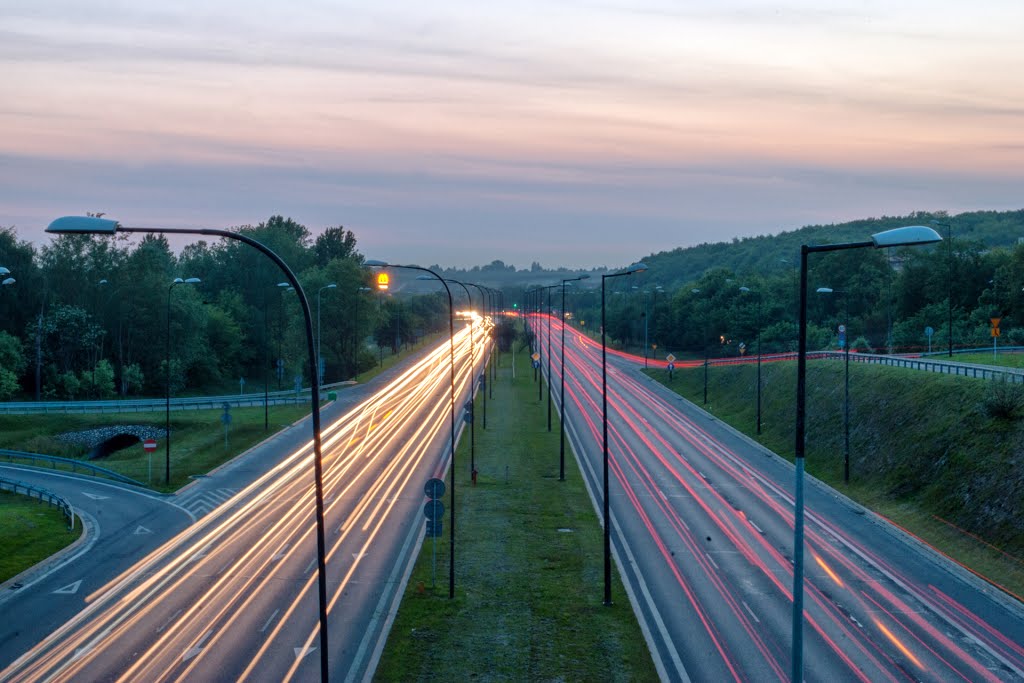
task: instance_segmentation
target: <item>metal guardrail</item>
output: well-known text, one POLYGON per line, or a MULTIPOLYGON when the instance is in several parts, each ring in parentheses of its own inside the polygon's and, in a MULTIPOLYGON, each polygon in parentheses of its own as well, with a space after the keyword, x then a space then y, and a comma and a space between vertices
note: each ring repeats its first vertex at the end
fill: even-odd
MULTIPOLYGON (((900 357, 850 353, 851 361, 869 364, 876 364, 969 377, 981 379, 1007 381, 1013 383, 1024 383, 1024 372, 1012 369, 996 369, 988 366, 969 364, 931 361, 900 357)), ((842 357, 843 353, 833 352, 829 356, 836 357, 842 357)))
MULTIPOLYGON (((41 413, 45 414, 132 413, 165 410, 166 399, 124 399, 103 401, 25 402, 0 402, 0 414, 18 414, 41 413)), ((256 394, 240 394, 217 396, 171 398, 170 405, 172 410, 197 410, 220 409, 225 402, 234 407, 254 407, 263 406, 265 398, 263 392, 256 394)), ((266 396, 267 405, 291 405, 309 400, 310 388, 306 387, 299 391, 281 391, 269 392, 266 396)), ((339 382, 323 385, 322 390, 330 390, 351 384, 351 382, 339 382)))
POLYGON ((75 524, 75 514, 71 503, 57 494, 45 489, 13 480, 0 478, 0 490, 6 490, 11 492, 36 498, 60 509, 68 520, 68 529, 73 531, 75 524))
POLYGON ((75 473, 82 471, 92 476, 101 477, 124 483, 147 488, 145 484, 114 471, 75 459, 4 449, 0 449, 0 460, 12 463, 28 461, 32 467, 40 469, 69 469, 75 473), (38 465, 37 462, 47 463, 48 466, 38 465))

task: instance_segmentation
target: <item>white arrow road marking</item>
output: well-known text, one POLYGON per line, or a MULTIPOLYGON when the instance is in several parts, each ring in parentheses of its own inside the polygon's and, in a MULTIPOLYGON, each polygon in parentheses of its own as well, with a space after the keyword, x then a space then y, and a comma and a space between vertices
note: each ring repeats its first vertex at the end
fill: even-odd
POLYGON ((194 646, 185 651, 182 658, 182 661, 187 661, 195 657, 201 653, 203 644, 209 637, 212 633, 212 630, 209 630, 198 640, 194 646))
POLYGON ((71 661, 75 661, 88 654, 95 647, 91 644, 84 647, 78 648, 76 649, 71 661))
POLYGON ((286 556, 286 551, 289 544, 285 544, 271 559, 274 561, 278 561, 282 559, 286 556))
POLYGON ((108 499, 109 497, 91 493, 87 492, 82 492, 82 494, 89 498, 97 501, 102 500, 108 499))
POLYGON ((139 525, 133 535, 138 535, 149 534, 154 533, 147 528, 143 526, 139 525))
POLYGON ((353 559, 357 561, 368 554, 369 553, 363 552, 359 553, 352 553, 352 555, 353 559))
POLYGON ((59 589, 53 591, 53 594, 75 594, 79 589, 81 585, 83 580, 78 580, 59 589))
POLYGON ((316 650, 316 647, 295 647, 294 651, 296 659, 302 659, 302 658, 316 650))

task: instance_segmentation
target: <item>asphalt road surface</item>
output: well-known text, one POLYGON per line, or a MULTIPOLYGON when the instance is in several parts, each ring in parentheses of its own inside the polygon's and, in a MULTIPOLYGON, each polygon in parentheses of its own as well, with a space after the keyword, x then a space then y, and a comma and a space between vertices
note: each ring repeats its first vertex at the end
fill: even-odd
MULTIPOLYGON (((676 681, 789 680, 791 671, 794 467, 639 372, 642 363, 612 353, 608 366, 610 494, 614 556, 627 585, 628 595, 613 595, 613 601, 630 600, 638 613, 663 679, 676 681)), ((826 486, 808 477, 805 489, 806 515, 803 677, 810 681, 1024 680, 1024 612, 1020 604, 826 486)), ((566 417, 569 434, 600 517, 602 500, 601 345, 566 329, 566 417)), ((559 381, 559 330, 554 324, 552 374, 557 408, 559 381)))
MULTIPOLYGON (((91 587, 85 606, 0 672, 0 681, 45 680, 313 680, 320 676, 319 638, 311 442, 308 433, 300 444, 282 439, 272 467, 214 473, 222 479, 205 490, 225 494, 244 481, 239 491, 215 508, 207 498, 201 518, 125 569, 119 561, 100 591, 91 587)), ((446 474, 450 439, 450 351, 446 342, 338 419, 324 423, 323 442, 331 680, 360 680, 374 668, 424 529, 424 485, 429 478, 446 474)), ((457 406, 468 397, 470 340, 468 327, 455 334, 457 406)), ((482 367, 484 329, 476 325, 476 372, 482 367)), ((202 498, 194 493, 182 497, 194 504, 202 498)))

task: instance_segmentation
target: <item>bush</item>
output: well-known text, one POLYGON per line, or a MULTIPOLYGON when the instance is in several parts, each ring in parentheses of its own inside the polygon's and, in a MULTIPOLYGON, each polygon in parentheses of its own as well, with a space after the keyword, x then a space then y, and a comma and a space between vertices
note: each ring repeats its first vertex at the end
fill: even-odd
POLYGON ((1004 380, 991 380, 984 394, 981 405, 982 412, 990 417, 998 419, 1015 419, 1024 407, 1024 385, 1004 380))

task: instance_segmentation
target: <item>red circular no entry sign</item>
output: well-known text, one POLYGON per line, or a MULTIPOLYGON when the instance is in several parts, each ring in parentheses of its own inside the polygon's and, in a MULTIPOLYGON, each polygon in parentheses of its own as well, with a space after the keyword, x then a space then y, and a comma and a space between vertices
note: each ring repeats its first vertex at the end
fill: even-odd
POLYGON ((143 442, 143 446, 146 451, 149 452, 155 451, 157 447, 157 443, 156 440, 149 438, 151 439, 147 439, 143 442))

